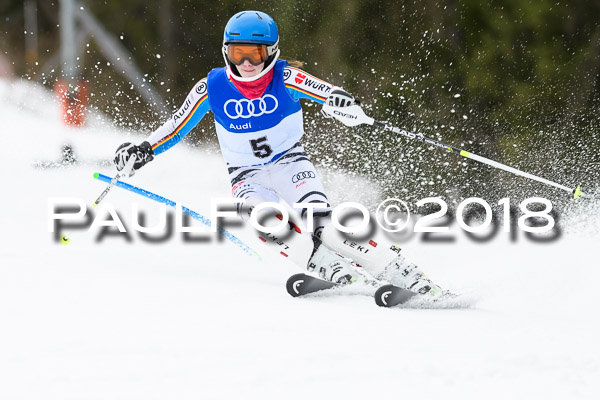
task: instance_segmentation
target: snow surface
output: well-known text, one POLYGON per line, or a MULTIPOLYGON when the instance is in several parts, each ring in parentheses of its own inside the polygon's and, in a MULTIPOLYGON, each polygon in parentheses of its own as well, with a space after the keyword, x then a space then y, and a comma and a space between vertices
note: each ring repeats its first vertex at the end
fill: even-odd
MULTIPOLYGON (((113 128, 99 116, 91 119, 88 129, 64 128, 52 94, 27 82, 0 81, 0 116, 3 147, 0 169, 2 175, 0 249, 0 399, 318 399, 393 398, 506 399, 511 398, 536 399, 597 398, 600 379, 598 262, 599 256, 597 224, 588 224, 583 232, 573 229, 551 244, 536 244, 520 234, 514 243, 504 233, 481 245, 455 231, 456 242, 425 244, 416 236, 406 241, 406 251, 442 286, 478 297, 477 305, 463 309, 379 309, 371 298, 359 295, 293 299, 284 290, 285 279, 300 270, 254 243, 244 229, 234 230, 260 252, 263 261, 252 259, 227 242, 184 243, 179 234, 160 244, 147 244, 133 231, 130 242, 115 236, 96 242, 96 232, 70 230, 71 244, 57 245, 47 227, 49 197, 78 197, 91 204, 107 185, 91 178, 95 170, 112 176, 116 172, 105 164, 122 141, 140 142, 142 138, 113 128), (40 162, 58 160, 64 143, 71 143, 81 163, 71 167, 39 168, 40 162)), ((179 144, 131 178, 131 183, 178 201, 207 216, 211 197, 230 196, 225 164, 219 154, 203 154, 179 144)), ((157 204, 116 188, 106 198, 131 225, 130 206, 135 202, 153 218, 159 210, 157 204)), ((340 175, 325 181, 334 201, 373 192, 366 184, 340 185, 340 175)), ((598 220, 597 212, 584 219, 598 220)))

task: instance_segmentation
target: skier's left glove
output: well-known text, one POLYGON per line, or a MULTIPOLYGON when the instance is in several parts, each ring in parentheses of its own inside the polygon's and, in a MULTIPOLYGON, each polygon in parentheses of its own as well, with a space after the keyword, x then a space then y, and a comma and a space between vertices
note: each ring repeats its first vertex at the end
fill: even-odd
MULTIPOLYGON (((326 99, 325 104, 335 107, 349 107, 355 104, 360 105, 360 101, 356 99, 350 94, 342 89, 338 87, 333 87, 332 91, 328 98, 326 99)), ((327 118, 333 118, 333 115, 330 114, 323 109, 321 110, 321 114, 327 118)))

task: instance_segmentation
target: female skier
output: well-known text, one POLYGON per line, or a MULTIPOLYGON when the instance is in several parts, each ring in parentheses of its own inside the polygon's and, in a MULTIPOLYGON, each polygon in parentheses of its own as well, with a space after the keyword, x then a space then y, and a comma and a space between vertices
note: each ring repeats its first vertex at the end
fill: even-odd
MULTIPOLYGON (((342 240, 330 223, 331 207, 315 168, 304 151, 300 141, 303 135, 303 120, 300 99, 307 99, 322 104, 326 102, 333 107, 348 107, 355 104, 354 97, 342 89, 314 77, 280 59, 279 36, 275 21, 266 13, 255 11, 243 11, 234 15, 225 26, 222 52, 227 66, 214 69, 192 89, 181 108, 164 124, 139 145, 124 143, 116 150, 115 165, 120 172, 132 154, 136 154, 135 171, 152 160, 155 156, 171 148, 193 129, 209 110, 213 112, 217 134, 223 157, 227 163, 234 198, 244 199, 243 207, 238 205, 238 214, 247 221, 253 208, 264 202, 319 203, 312 211, 315 218, 314 229, 308 234, 293 235, 286 240, 286 246, 301 249, 300 263, 317 272, 324 279, 344 284, 366 279, 362 267, 371 275, 412 291, 435 298, 443 293, 440 287, 431 282, 414 264, 408 263, 400 253, 400 248, 369 240, 365 242, 342 240), (299 246, 300 241, 311 237, 310 246, 299 246)), ((306 223, 308 209, 296 209, 300 218, 306 223)))

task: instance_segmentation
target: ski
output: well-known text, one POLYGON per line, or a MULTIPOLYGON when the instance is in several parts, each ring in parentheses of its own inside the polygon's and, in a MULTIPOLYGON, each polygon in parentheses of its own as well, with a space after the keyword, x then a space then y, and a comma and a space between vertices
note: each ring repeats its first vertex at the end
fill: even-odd
MULTIPOLYGON (((292 276, 287 280, 286 287, 288 293, 293 297, 298 297, 317 292, 339 287, 339 284, 321 279, 304 273, 299 273, 292 276)), ((377 289, 374 295, 376 304, 381 307, 393 307, 404 303, 417 294, 390 284, 385 284, 377 289)), ((355 285, 342 285, 349 288, 355 285)), ((369 296, 374 294, 370 291, 369 296)))
POLYGON ((382 286, 378 288, 375 294, 375 301, 378 306, 383 307, 393 307, 398 305, 404 303, 417 294, 405 289, 400 288, 390 284, 382 286))
POLYGON ((293 297, 297 297, 323 290, 330 289, 339 286, 336 283, 324 280, 303 273, 299 273, 292 276, 287 280, 286 287, 288 293, 293 297))

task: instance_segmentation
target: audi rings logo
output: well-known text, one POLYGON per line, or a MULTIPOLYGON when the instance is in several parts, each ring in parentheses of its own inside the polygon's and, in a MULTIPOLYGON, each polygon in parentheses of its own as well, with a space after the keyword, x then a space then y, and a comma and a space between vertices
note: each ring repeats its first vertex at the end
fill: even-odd
POLYGON ((224 106, 224 111, 227 116, 232 119, 258 117, 267 114, 273 113, 278 107, 278 101, 275 96, 268 94, 260 98, 251 100, 246 98, 240 100, 232 99, 227 101, 224 106))
POLYGON ((305 172, 301 172, 293 176, 292 181, 294 183, 296 183, 304 179, 316 178, 316 176, 314 172, 310 171, 303 171, 305 172))

